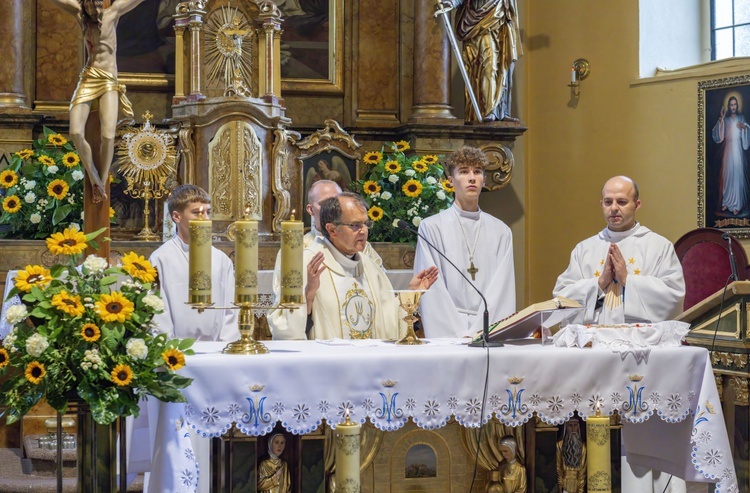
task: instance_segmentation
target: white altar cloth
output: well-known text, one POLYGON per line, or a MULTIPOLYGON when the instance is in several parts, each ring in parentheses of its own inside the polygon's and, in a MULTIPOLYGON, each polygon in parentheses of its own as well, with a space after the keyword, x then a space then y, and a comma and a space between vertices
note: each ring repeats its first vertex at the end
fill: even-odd
POLYGON ((160 404, 150 491, 194 490, 194 455, 190 449, 187 429, 203 437, 218 437, 234 424, 244 433, 255 436, 269 433, 278 419, 290 433, 301 434, 315 430, 325 418, 333 427, 342 421, 347 407, 355 421, 369 420, 382 431, 399 429, 411 418, 419 426, 430 430, 444 426, 452 416, 463 426, 476 427, 495 416, 506 425, 518 426, 532 418, 534 412, 547 423, 561 424, 577 411, 585 418, 599 401, 605 414, 618 410, 624 423, 623 436, 630 463, 665 471, 690 481, 717 482, 716 492, 738 492, 732 455, 707 349, 694 347, 657 348, 619 352, 607 349, 584 349, 531 345, 484 349, 457 344, 466 340, 433 340, 422 346, 324 344, 313 341, 266 341, 270 354, 243 356, 221 354, 222 343, 198 343, 180 374, 195 379, 184 392, 189 404, 160 404), (482 399, 488 363, 490 378, 486 404, 482 414, 482 399))

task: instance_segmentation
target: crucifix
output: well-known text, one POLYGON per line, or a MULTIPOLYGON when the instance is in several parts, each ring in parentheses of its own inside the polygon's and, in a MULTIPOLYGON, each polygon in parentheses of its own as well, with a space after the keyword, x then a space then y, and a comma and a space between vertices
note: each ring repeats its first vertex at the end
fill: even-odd
POLYGON ((475 275, 478 271, 478 270, 474 265, 472 260, 470 267, 466 270, 471 274, 472 281, 476 280, 475 279, 475 275))

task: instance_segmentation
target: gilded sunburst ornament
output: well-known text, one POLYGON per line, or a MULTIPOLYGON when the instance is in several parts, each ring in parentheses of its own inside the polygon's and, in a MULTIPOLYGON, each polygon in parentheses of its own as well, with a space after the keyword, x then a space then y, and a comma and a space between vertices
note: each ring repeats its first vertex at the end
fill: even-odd
POLYGON ((210 15, 205 27, 206 43, 206 61, 209 68, 207 75, 209 84, 223 82, 225 86, 230 85, 240 77, 246 86, 251 87, 247 82, 252 80, 252 56, 250 39, 255 35, 245 15, 238 9, 228 5, 214 11, 210 15))

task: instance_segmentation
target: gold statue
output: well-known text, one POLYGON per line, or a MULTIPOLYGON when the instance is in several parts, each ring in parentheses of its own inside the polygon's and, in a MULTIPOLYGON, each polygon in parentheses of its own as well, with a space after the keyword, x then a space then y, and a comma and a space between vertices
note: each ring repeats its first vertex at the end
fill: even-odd
POLYGON ((500 474, 502 489, 502 493, 527 493, 527 479, 525 467, 520 461, 517 453, 518 445, 515 437, 508 435, 501 439, 499 443, 499 449, 503 457, 504 461, 500 466, 500 474))
MULTIPOLYGON (((511 102, 511 89, 514 64, 523 53, 521 41, 516 0, 441 0, 441 7, 450 9, 458 7, 455 22, 456 39, 463 41, 462 59, 481 112, 481 121, 509 120, 518 121, 510 116, 511 102)), ((467 96, 465 116, 466 121, 478 120, 467 96)))
POLYGON ((580 427, 580 421, 576 418, 572 418, 564 424, 562 439, 557 442, 557 455, 558 491, 562 493, 584 493, 585 491, 587 469, 586 452, 586 445, 581 436, 580 427))
POLYGON ((286 443, 286 439, 284 433, 276 433, 269 438, 268 445, 268 450, 269 458, 262 461, 259 466, 258 471, 258 493, 291 493, 291 481, 287 463, 279 457, 284 451, 286 443))

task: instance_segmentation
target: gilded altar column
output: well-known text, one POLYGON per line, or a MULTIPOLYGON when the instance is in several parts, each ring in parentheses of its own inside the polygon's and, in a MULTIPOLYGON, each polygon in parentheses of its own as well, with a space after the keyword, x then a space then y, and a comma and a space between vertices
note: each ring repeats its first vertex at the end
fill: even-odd
POLYGON ((413 103, 410 122, 425 122, 436 123, 440 120, 449 120, 455 124, 456 117, 451 113, 453 109, 450 105, 450 69, 451 59, 449 41, 439 22, 434 18, 435 6, 434 0, 414 0, 414 47, 413 80, 413 103))
POLYGON ((273 1, 263 0, 256 0, 259 10, 258 21, 260 25, 259 40, 259 96, 266 98, 281 98, 280 54, 281 28, 281 14, 273 1))
POLYGON ((33 91, 33 67, 24 67, 24 63, 35 59, 34 32, 36 21, 36 1, 24 0, 5 0, 4 5, 4 14, 0 18, 0 49, 5 57, 4 70, 0 72, 0 108, 20 108, 29 109, 33 91))

